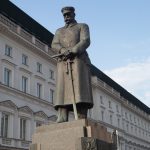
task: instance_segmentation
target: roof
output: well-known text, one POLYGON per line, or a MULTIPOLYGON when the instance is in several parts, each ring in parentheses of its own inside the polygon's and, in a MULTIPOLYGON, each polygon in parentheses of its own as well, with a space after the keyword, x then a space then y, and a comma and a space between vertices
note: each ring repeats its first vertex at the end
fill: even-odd
MULTIPOLYGON (((46 29, 32 18, 16 6, 8 0, 0 0, 0 13, 1 13, 20 26, 30 33, 36 36, 36 38, 37 38, 46 44, 50 46, 54 35, 49 31, 46 29)), ((150 114, 150 108, 143 103, 130 93, 114 81, 100 70, 93 65, 92 64, 91 69, 92 75, 96 76, 103 81, 120 93, 120 95, 141 109, 145 112, 149 114, 150 114)))
POLYGON ((0 13, 1 13, 17 24, 30 33, 33 34, 33 35, 44 43, 48 45, 50 46, 48 47, 51 47, 51 43, 53 38, 53 34, 41 25, 28 15, 15 5, 11 2, 8 0, 0 0, 0 13))

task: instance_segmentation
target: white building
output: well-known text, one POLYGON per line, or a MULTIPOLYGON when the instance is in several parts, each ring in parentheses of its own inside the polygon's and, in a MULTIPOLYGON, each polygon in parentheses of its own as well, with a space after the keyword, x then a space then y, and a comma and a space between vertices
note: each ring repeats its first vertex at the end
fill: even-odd
MULTIPOLYGON (((32 134, 37 126, 56 120, 56 113, 53 107, 53 102, 55 90, 56 72, 56 63, 50 56, 54 54, 50 47, 53 36, 53 34, 48 31, 43 27, 9 1, 5 0, 1 0, 0 3, 0 149, 3 150, 23 149, 24 150, 28 149, 32 134)), ((92 79, 93 91, 94 105, 93 109, 89 111, 89 117, 106 126, 111 133, 115 128, 118 132, 118 136, 119 144, 118 143, 119 150, 150 150, 150 108, 145 105, 99 70, 94 66, 91 67, 92 73, 92 79)))
MULTIPOLYGON (((94 108, 92 110, 89 114, 92 119, 96 120, 105 126, 107 126, 108 131, 112 133, 115 128, 118 132, 118 138, 119 142, 118 146, 119 150, 150 150, 150 115, 149 108, 124 89, 118 85, 112 80, 101 72, 102 73, 96 73, 97 76, 92 77, 93 89, 94 104, 94 108), (109 83, 110 85, 107 84, 109 83)), ((98 71, 95 67, 96 70, 93 71, 98 71)))

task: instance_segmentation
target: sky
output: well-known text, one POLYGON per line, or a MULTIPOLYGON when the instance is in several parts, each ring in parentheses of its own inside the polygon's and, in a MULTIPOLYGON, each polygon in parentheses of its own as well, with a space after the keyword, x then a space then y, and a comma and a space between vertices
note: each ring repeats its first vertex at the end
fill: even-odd
POLYGON ((111 78, 149 107, 150 107, 150 8, 150 0, 87 0, 22 0, 9 0, 20 8, 26 13, 43 26, 47 29, 54 34, 56 30, 64 25, 64 21, 61 12, 61 8, 65 6, 74 6, 76 10, 76 18, 77 22, 83 23, 87 23, 90 29, 91 45, 87 50, 89 54, 92 63, 111 78))

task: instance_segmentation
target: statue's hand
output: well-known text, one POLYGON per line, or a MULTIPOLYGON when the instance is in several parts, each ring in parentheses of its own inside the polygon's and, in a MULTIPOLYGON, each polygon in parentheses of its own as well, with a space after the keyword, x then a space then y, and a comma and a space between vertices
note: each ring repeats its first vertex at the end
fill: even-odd
POLYGON ((68 59, 70 59, 74 57, 74 54, 69 50, 68 50, 63 53, 64 57, 63 60, 66 61, 68 59))

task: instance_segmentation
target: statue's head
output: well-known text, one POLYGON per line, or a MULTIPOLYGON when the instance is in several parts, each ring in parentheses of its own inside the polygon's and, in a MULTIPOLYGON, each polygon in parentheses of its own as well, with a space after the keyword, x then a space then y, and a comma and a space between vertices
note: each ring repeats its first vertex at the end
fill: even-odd
POLYGON ((62 8, 61 11, 64 17, 64 22, 65 20, 66 24, 68 24, 72 23, 75 19, 75 8, 70 6, 69 6, 62 8))

